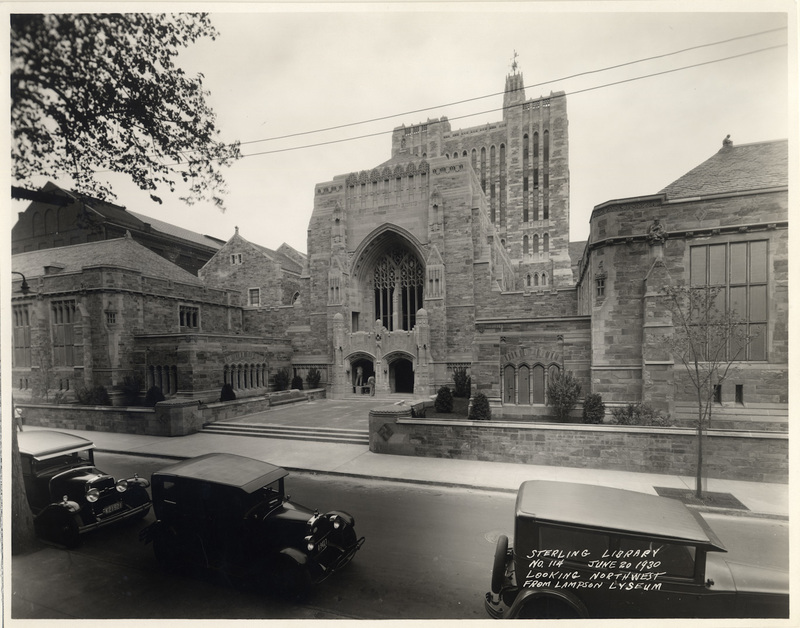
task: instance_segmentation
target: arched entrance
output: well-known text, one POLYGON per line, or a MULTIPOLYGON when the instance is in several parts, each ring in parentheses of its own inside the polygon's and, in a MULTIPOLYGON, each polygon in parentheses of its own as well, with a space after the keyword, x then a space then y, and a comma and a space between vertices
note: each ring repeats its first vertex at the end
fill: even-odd
POLYGON ((359 393, 366 392, 360 388, 367 387, 369 378, 375 375, 373 359, 362 354, 357 356, 353 356, 350 360, 349 384, 353 389, 354 392, 359 393))
POLYGON ((411 360, 404 358, 400 358, 393 361, 389 366, 390 388, 393 393, 414 393, 414 370, 411 360))

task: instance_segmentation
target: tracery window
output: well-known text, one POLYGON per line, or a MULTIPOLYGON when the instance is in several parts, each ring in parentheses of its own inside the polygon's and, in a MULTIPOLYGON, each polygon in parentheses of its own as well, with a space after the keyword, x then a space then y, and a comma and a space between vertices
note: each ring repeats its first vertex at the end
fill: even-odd
POLYGON ((416 321, 416 312, 423 306, 423 291, 425 279, 424 267, 412 252, 398 248, 389 252, 375 265, 373 273, 373 282, 375 305, 375 317, 389 330, 412 330, 416 321))
POLYGON ((51 302, 51 319, 53 354, 53 366, 75 366, 80 364, 75 346, 75 329, 77 310, 76 302, 72 300, 64 300, 51 302))

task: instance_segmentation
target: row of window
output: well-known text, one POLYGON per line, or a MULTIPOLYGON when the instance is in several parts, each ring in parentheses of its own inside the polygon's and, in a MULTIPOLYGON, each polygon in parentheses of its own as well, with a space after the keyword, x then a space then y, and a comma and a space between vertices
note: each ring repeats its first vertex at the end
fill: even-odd
POLYGON ((543 405, 547 403, 546 395, 547 385, 550 380, 559 375, 560 369, 559 365, 551 364, 546 370, 543 364, 535 364, 532 368, 525 364, 518 366, 506 365, 503 370, 503 403, 510 405, 543 405))
POLYGON ((242 389, 263 388, 268 386, 269 377, 267 364, 263 363, 256 364, 245 364, 225 365, 223 372, 223 383, 231 385, 234 390, 242 389))
POLYGON ((548 286, 548 277, 547 272, 540 273, 527 274, 526 279, 526 283, 527 287, 548 286))
POLYGON ((527 235, 523 235, 523 254, 526 255, 531 254, 536 256, 542 253, 546 254, 549 253, 550 247, 550 241, 549 234, 545 233, 541 239, 541 252, 540 249, 540 239, 538 234, 534 234, 530 239, 527 235))

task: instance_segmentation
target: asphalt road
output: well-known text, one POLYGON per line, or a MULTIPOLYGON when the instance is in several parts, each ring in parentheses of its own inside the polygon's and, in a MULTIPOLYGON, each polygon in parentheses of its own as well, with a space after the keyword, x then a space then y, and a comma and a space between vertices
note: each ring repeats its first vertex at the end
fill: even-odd
MULTIPOLYGON (((264 592, 237 589, 205 575, 177 575, 161 572, 150 548, 138 542, 138 531, 154 519, 151 512, 144 521, 85 534, 82 545, 74 551, 45 546, 40 551, 12 559, 12 618, 57 618, 118 619, 158 618, 267 619, 487 619, 482 600, 489 584, 494 545, 498 534, 512 534, 514 494, 294 473, 287 477, 287 491, 295 502, 324 511, 339 508, 355 515, 357 535, 366 537, 366 542, 347 569, 321 584, 304 604, 293 604, 264 592)), ((735 559, 788 570, 788 524, 782 521, 711 515, 707 518, 735 559)), ((171 461, 98 453, 97 466, 118 478, 138 473, 145 478, 171 461)))

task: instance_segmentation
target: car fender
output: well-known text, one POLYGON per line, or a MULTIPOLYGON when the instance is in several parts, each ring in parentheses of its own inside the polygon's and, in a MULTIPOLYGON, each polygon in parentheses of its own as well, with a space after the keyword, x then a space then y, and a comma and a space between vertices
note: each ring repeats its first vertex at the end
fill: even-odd
POLYGON ((134 474, 134 476, 125 480, 129 485, 133 485, 138 486, 142 488, 147 488, 150 486, 150 482, 147 479, 139 477, 138 474, 134 474))
POLYGON ((343 519, 349 527, 354 527, 355 523, 354 517, 350 514, 343 511, 334 510, 326 512, 326 516, 336 516, 343 519))
POLYGON ((298 564, 302 566, 306 566, 310 563, 307 554, 293 547, 286 547, 279 552, 280 555, 288 556, 294 560, 298 564))
POLYGON ((51 510, 58 509, 64 509, 73 514, 78 514, 81 510, 81 505, 70 499, 65 495, 61 501, 52 503, 45 507, 39 514, 40 516, 51 510))
POLYGON ((573 609, 577 613, 579 618, 584 619, 589 618, 588 611, 583 603, 574 594, 560 590, 544 588, 537 589, 527 589, 519 593, 514 601, 507 614, 507 618, 514 618, 518 617, 522 610, 527 606, 546 597, 555 598, 563 602, 573 609))

